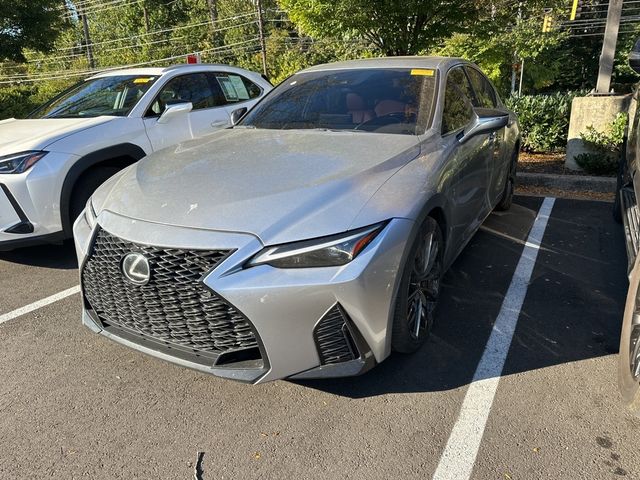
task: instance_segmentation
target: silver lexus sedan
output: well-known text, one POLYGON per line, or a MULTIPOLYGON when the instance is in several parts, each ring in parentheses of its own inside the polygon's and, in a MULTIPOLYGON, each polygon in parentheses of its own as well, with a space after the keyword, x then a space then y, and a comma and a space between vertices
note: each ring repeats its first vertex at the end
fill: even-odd
POLYGON ((284 378, 311 378, 356 375, 369 369, 394 352, 413 352, 426 341, 433 324, 443 274, 492 210, 510 208, 520 139, 516 116, 505 109, 493 86, 478 68, 463 59, 406 57, 361 60, 315 66, 290 76, 229 129, 152 154, 108 180, 94 194, 74 226, 83 298, 83 323, 96 333, 148 354, 218 376, 255 383, 284 378))

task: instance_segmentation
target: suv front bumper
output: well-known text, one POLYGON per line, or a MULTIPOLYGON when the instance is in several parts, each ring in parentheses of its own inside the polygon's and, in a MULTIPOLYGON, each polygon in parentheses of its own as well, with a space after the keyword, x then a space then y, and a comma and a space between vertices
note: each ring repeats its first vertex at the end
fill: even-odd
POLYGON ((65 175, 60 172, 65 171, 78 157, 74 155, 50 152, 31 169, 21 174, 0 174, 0 251, 35 244, 63 240, 63 236, 60 212, 60 198, 65 175))

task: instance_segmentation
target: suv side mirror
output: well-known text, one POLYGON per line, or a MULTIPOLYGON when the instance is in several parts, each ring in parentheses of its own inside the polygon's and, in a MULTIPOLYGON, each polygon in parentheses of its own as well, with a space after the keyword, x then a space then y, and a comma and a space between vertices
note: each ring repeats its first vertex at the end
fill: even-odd
POLYGON ((158 120, 157 123, 162 124, 168 123, 172 119, 184 115, 188 113, 192 110, 193 106, 191 102, 179 102, 181 103, 168 104, 165 108, 158 120))
POLYGON ((230 119, 231 121, 231 125, 236 125, 240 120, 247 112, 249 110, 245 107, 242 107, 242 108, 235 110, 231 113, 230 119))
POLYGON ((500 110, 477 108, 474 111, 473 119, 465 129, 462 135, 459 139, 459 143, 464 143, 473 137, 479 134, 493 132, 507 126, 509 119, 509 114, 500 110))
POLYGON ((638 39, 634 45, 634 46, 629 54, 628 61, 630 68, 636 72, 640 74, 640 39, 638 39))

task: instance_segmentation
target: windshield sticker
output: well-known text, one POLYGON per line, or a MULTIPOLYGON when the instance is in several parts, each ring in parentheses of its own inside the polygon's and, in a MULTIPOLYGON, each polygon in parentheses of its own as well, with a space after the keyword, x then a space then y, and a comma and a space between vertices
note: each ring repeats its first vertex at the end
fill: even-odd
POLYGON ((412 69, 410 73, 411 75, 430 76, 434 76, 435 72, 433 69, 412 69))
POLYGON ((142 78, 138 78, 134 79, 133 83, 136 84, 144 84, 149 82, 153 80, 155 78, 153 77, 146 77, 142 78))

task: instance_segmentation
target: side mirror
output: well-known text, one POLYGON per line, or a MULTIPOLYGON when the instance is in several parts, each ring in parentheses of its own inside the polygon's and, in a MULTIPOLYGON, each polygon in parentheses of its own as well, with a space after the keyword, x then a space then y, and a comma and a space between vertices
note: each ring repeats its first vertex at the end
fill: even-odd
POLYGON ((640 74, 640 39, 638 39, 634 45, 634 46, 629 54, 628 61, 630 68, 636 72, 640 74))
POLYGON ((462 135, 459 139, 459 143, 464 143, 473 137, 480 134, 493 132, 507 126, 509 119, 509 114, 499 110, 475 108, 474 117, 470 123, 465 129, 462 135))
POLYGON ((186 114, 190 112, 193 107, 191 102, 179 102, 181 103, 168 104, 165 108, 158 120, 157 123, 162 124, 166 124, 172 119, 186 114))
POLYGON ((235 110, 231 113, 230 119, 232 125, 236 125, 245 114, 246 114, 248 109, 246 107, 242 107, 242 108, 235 110))

